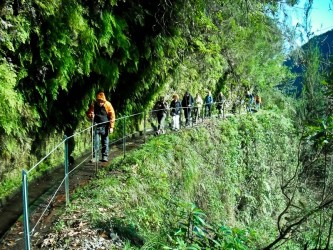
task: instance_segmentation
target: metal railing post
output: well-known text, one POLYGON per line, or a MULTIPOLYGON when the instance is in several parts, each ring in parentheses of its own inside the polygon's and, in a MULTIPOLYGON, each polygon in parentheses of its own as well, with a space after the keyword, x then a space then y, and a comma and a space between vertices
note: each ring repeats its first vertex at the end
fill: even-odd
POLYGON ((95 166, 95 174, 97 174, 98 170, 99 152, 99 140, 97 140, 97 143, 95 147, 94 143, 95 145, 95 136, 99 136, 95 133, 97 133, 97 127, 94 123, 94 120, 92 120, 91 125, 91 158, 96 160, 93 162, 95 166), (95 149, 96 146, 96 151, 95 149))
POLYGON ((30 231, 29 220, 28 201, 28 186, 27 173, 24 169, 22 172, 22 191, 23 209, 24 227, 24 236, 25 246, 25 250, 30 250, 30 231))
POLYGON ((201 117, 202 123, 204 120, 204 118, 206 110, 206 105, 203 105, 202 108, 201 117))
POLYGON ((64 161, 65 179, 65 189, 66 201, 66 205, 69 205, 69 178, 68 173, 69 171, 68 166, 69 168, 68 151, 68 138, 65 134, 64 154, 64 161))
POLYGON ((143 131, 144 143, 146 143, 146 111, 144 111, 144 126, 143 131))
POLYGON ((126 131, 126 116, 124 116, 123 121, 123 156, 125 159, 126 151, 126 133, 125 135, 126 131))
POLYGON ((94 127, 93 139, 94 141, 93 146, 95 151, 94 150, 94 154, 95 154, 93 158, 95 158, 95 172, 97 176, 98 171, 99 161, 100 153, 100 149, 101 137, 97 132, 97 126, 94 127), (97 138, 97 139, 95 138, 96 136, 97 138), (96 145, 94 145, 95 142, 96 145))
POLYGON ((93 159, 94 157, 94 123, 92 119, 91 126, 91 155, 93 159))

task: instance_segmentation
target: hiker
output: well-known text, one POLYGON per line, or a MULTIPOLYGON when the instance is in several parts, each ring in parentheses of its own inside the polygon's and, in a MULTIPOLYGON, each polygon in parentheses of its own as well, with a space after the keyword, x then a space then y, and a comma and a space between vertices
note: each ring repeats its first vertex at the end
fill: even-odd
POLYGON ((252 113, 253 98, 253 94, 249 91, 251 90, 247 90, 245 97, 246 99, 246 108, 247 112, 252 113))
POLYGON ((181 102, 179 100, 179 96, 176 94, 173 95, 173 100, 171 101, 170 108, 170 113, 172 117, 172 130, 179 130, 180 126, 180 122, 179 122, 181 107, 181 102))
POLYGON ((213 102, 213 98, 211 94, 211 91, 208 91, 204 101, 205 107, 205 117, 211 117, 211 109, 213 102))
POLYGON ((115 122, 115 112, 113 107, 109 101, 107 101, 105 95, 103 91, 99 91, 96 96, 96 101, 90 105, 89 109, 86 113, 89 119, 93 121, 96 126, 94 130, 93 151, 93 156, 90 162, 96 162, 99 154, 98 150, 101 139, 102 149, 102 160, 100 161, 106 162, 108 161, 109 149, 109 133, 113 133, 115 122))
POLYGON ((193 108, 194 114, 194 122, 197 122, 199 119, 203 103, 203 101, 199 93, 197 93, 195 98, 194 101, 194 110, 193 108))
POLYGON ((189 124, 190 119, 191 115, 191 111, 193 104, 194 101, 192 95, 188 92, 190 91, 186 91, 184 96, 182 100, 182 107, 184 111, 185 121, 185 126, 188 126, 189 124))
POLYGON ((163 134, 165 133, 164 126, 165 121, 167 113, 168 105, 165 101, 164 97, 162 96, 161 95, 156 103, 155 102, 154 108, 153 108, 157 118, 158 124, 156 135, 163 134))
POLYGON ((225 98, 222 92, 219 92, 218 96, 217 96, 216 101, 217 107, 216 105, 218 112, 218 118, 223 118, 224 116, 224 106, 225 98))

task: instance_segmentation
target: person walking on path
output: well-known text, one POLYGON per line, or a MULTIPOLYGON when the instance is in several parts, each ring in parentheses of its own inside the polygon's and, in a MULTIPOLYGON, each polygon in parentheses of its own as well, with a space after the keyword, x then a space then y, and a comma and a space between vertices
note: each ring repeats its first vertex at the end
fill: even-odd
POLYGON ((203 105, 203 101, 199 93, 197 93, 195 98, 194 101, 194 110, 193 108, 194 114, 194 122, 198 122, 199 118, 200 118, 201 110, 203 105))
POLYGON ((261 96, 257 93, 254 98, 255 102, 256 110, 259 111, 261 106, 261 101, 262 103, 261 99, 261 96))
POLYGON ((165 101, 164 97, 162 95, 155 104, 153 109, 156 115, 158 123, 158 125, 156 133, 157 135, 166 133, 165 132, 164 127, 165 120, 167 115, 168 104, 165 101))
POLYGON ((250 90, 247 90, 245 95, 246 103, 246 108, 247 112, 252 113, 253 99, 254 101, 253 95, 250 90))
POLYGON ((192 95, 188 92, 190 91, 186 91, 186 92, 182 100, 182 105, 184 112, 185 122, 185 126, 189 126, 191 114, 191 112, 193 104, 194 101, 192 95))
POLYGON ((205 117, 211 117, 211 109, 213 102, 213 98, 211 94, 211 91, 208 91, 204 101, 205 107, 205 117))
POLYGON ((96 95, 96 100, 90 105, 88 110, 86 113, 89 119, 93 121, 94 125, 96 125, 93 136, 94 136, 93 144, 93 157, 90 162, 96 162, 98 157, 99 153, 98 149, 101 141, 102 147, 102 160, 100 161, 106 162, 108 161, 109 149, 109 133, 113 133, 115 122, 115 112, 113 107, 109 101, 107 101, 105 95, 103 91, 99 91, 96 95))
POLYGON ((173 95, 173 100, 171 101, 170 108, 170 113, 172 117, 172 129, 175 130, 179 130, 180 126, 180 121, 179 123, 181 107, 181 102, 179 100, 179 96, 176 94, 173 95))
POLYGON ((223 118, 224 116, 224 108, 225 98, 222 92, 219 92, 219 93, 216 99, 216 103, 217 107, 216 105, 218 112, 218 118, 223 118))

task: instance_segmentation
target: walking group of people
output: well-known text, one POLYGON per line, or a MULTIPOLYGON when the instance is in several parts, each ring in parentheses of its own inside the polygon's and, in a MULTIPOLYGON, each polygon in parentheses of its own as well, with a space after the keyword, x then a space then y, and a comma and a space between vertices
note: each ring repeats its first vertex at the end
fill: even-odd
MULTIPOLYGON (((191 119, 193 123, 197 122, 200 117, 211 117, 213 104, 215 104, 218 112, 217 114, 219 118, 224 118, 224 112, 226 99, 222 92, 219 92, 214 103, 214 98, 209 90, 203 100, 198 92, 194 98, 189 91, 186 91, 181 101, 178 94, 173 95, 170 105, 166 102, 165 98, 161 96, 154 105, 154 112, 156 115, 158 123, 156 135, 165 133, 165 121, 169 111, 172 119, 171 124, 171 130, 180 130, 180 121, 181 111, 183 111, 185 122, 185 126, 189 126, 191 119), (200 112, 204 112, 203 116, 200 112)), ((109 134, 113 132, 115 121, 115 112, 113 107, 109 101, 107 101, 103 91, 99 91, 96 95, 96 100, 90 105, 88 110, 86 113, 89 119, 94 123, 95 127, 93 137, 93 156, 91 160, 93 162, 97 161, 97 152, 99 152, 99 148, 100 140, 102 145, 101 149, 102 155, 101 161, 106 162, 108 161, 109 149, 109 134)), ((245 97, 247 102, 246 106, 247 112, 252 112, 253 105, 255 104, 256 109, 259 110, 261 103, 261 99, 258 94, 254 95, 249 91, 247 91, 245 97)))
MULTIPOLYGON (((176 131, 180 129, 180 121, 181 111, 183 111, 185 123, 185 126, 189 126, 192 118, 193 123, 197 122, 201 116, 202 109, 204 113, 204 117, 211 117, 212 112, 212 108, 214 101, 211 91, 207 91, 207 93, 204 99, 203 99, 198 92, 194 98, 189 91, 186 91, 181 101, 178 94, 174 94, 171 101, 170 105, 165 101, 164 97, 160 97, 154 106, 153 110, 156 115, 158 123, 156 134, 161 134, 165 133, 164 126, 165 128, 165 120, 169 111, 172 119, 171 124, 171 129, 176 131)), ((222 92, 219 92, 215 102, 218 113, 218 117, 223 117, 224 107, 226 99, 222 92)))

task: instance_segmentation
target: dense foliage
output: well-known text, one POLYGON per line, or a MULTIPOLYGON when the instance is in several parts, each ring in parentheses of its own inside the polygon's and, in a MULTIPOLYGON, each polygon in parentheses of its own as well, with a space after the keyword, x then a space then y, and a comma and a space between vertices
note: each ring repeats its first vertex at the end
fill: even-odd
POLYGON ((281 1, 240 1, 199 0, 155 1, 140 0, 134 1, 109 1, 103 0, 87 1, 33 0, 23 1, 5 0, 0 5, 0 34, 1 38, 0 51, 0 91, 1 101, 0 127, 2 144, 1 148, 1 179, 11 176, 15 168, 27 168, 45 153, 45 147, 55 135, 59 138, 62 133, 73 134, 76 129, 88 125, 85 121, 85 110, 98 89, 104 89, 119 115, 130 114, 149 108, 158 94, 169 96, 176 91, 181 95, 188 88, 193 94, 199 92, 203 95, 207 89, 217 92, 223 90, 230 99, 242 98, 245 86, 262 90, 279 82, 286 75, 281 67, 282 32, 278 28, 273 18, 281 1))

